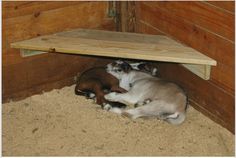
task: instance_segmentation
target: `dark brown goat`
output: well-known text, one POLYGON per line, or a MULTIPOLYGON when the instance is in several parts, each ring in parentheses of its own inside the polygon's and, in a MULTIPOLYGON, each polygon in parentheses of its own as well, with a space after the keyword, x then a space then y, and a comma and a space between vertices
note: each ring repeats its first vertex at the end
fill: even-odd
MULTIPOLYGON (((127 92, 126 90, 120 87, 119 86, 119 80, 112 75, 106 72, 106 68, 104 67, 94 67, 96 68, 92 68, 84 72, 78 77, 75 89, 75 94, 79 95, 83 95, 87 97, 90 97, 91 94, 95 94, 96 99, 96 103, 102 106, 102 107, 106 104, 113 104, 105 99, 104 96, 107 93, 112 92, 110 91, 115 92, 122 93, 127 92)), ((118 107, 123 106, 118 103, 117 105, 118 107)))

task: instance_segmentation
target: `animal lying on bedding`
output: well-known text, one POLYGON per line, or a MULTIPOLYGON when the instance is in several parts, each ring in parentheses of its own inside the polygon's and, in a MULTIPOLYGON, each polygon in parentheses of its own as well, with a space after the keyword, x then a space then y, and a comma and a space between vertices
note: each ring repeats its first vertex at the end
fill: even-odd
MULTIPOLYGON (((127 91, 119 86, 119 80, 115 77, 107 72, 105 67, 96 67, 88 70, 83 73, 78 77, 75 89, 75 94, 79 95, 83 95, 87 97, 88 98, 92 98, 96 97, 96 103, 102 106, 103 108, 105 105, 105 109, 108 109, 112 107, 118 107, 122 108, 127 106, 126 105, 121 103, 107 101, 104 97, 105 94, 109 92, 117 92, 122 93, 127 91)), ((141 62, 137 63, 132 63, 131 66, 136 69, 145 72, 155 75, 157 70, 155 67, 150 64, 144 62, 141 62)))
POLYGON ((179 86, 175 84, 161 79, 140 71, 134 70, 131 67, 128 63, 121 61, 117 61, 107 65, 107 72, 111 74, 117 78, 120 82, 119 86, 127 90, 129 92, 123 93, 112 92, 105 95, 105 99, 112 101, 118 102, 135 106, 136 105, 145 105, 135 108, 126 110, 120 109, 113 110, 113 111, 132 118, 135 119, 139 117, 156 117, 160 119, 164 120, 172 124, 178 124, 182 123, 185 119, 185 114, 187 106, 187 97, 184 92, 179 86))
POLYGON ((88 70, 83 73, 80 76, 77 80, 77 81, 75 89, 75 94, 79 95, 83 95, 87 97, 87 98, 91 98, 96 97, 96 103, 102 106, 102 107, 106 105, 108 103, 111 105, 116 105, 116 107, 125 107, 126 105, 119 103, 114 104, 111 102, 106 100, 104 97, 105 94, 111 91, 113 92, 117 92, 122 93, 127 91, 119 86, 119 80, 112 75, 106 72, 105 67, 96 67, 88 70))

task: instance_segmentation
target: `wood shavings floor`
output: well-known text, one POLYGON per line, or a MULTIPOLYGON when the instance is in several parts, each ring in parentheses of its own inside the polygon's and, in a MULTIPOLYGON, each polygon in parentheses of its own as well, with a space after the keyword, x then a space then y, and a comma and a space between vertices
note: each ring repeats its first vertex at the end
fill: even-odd
POLYGON ((189 109, 186 122, 179 126, 174 126, 155 119, 143 119, 131 120, 103 110, 97 105, 93 104, 93 100, 87 100, 83 97, 74 95, 74 86, 73 86, 33 96, 21 101, 3 104, 2 115, 2 142, 3 146, 2 148, 3 156, 234 156, 234 135, 209 119, 191 107, 189 109))

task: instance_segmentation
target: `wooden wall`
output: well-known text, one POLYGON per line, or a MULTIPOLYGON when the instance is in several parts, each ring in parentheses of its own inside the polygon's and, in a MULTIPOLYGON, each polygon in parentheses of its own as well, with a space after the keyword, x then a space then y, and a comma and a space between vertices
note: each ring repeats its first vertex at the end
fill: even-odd
MULTIPOLYGON (((120 26, 123 30, 127 31, 151 34, 164 34, 197 50, 217 60, 217 66, 212 68, 211 79, 208 81, 203 80, 179 65, 168 63, 158 63, 159 71, 163 77, 178 83, 184 87, 187 91, 192 105, 199 110, 231 131, 234 131, 234 84, 234 44, 235 40, 234 35, 234 2, 171 2, 164 1, 160 2, 143 2, 142 1, 125 3, 129 5, 120 5, 121 9, 119 13, 127 19, 120 19, 124 27, 120 26), (126 12, 124 15, 124 8, 126 12)), ((104 64, 110 60, 103 58, 61 54, 46 54, 23 58, 20 55, 19 50, 10 48, 10 43, 39 36, 72 29, 77 28, 91 28, 111 30, 115 30, 115 24, 113 19, 107 17, 108 2, 42 2, 38 1, 12 2, 2 2, 2 43, 3 103, 12 99, 23 98, 40 92, 62 87, 73 83, 73 78, 77 73, 95 65, 104 64)))
POLYGON ((217 66, 212 68, 211 79, 208 81, 204 81, 181 66, 176 64, 164 63, 159 64, 159 67, 162 77, 175 81, 184 87, 187 91, 190 97, 192 105, 231 131, 234 131, 234 115, 235 105, 234 101, 235 97, 234 69, 235 63, 234 44, 235 40, 234 33, 234 2, 205 2, 201 1, 195 2, 171 2, 164 1, 160 2, 135 2, 135 12, 136 18, 135 31, 140 33, 159 34, 163 34, 168 36, 197 50, 210 57, 217 60, 217 66))
POLYGON ((23 58, 20 55, 19 50, 10 48, 10 43, 27 39, 42 35, 44 35, 76 28, 91 28, 111 30, 115 30, 115 25, 113 19, 107 17, 108 2, 42 2, 38 1, 32 2, 28 1, 20 2, 12 2, 2 2, 2 42, 2 61, 3 97, 3 102, 9 101, 11 99, 17 99, 26 97, 36 93, 62 87, 73 83, 73 77, 79 72, 83 71, 83 70, 92 66, 106 63, 108 60, 92 57, 62 54, 46 54, 23 58))

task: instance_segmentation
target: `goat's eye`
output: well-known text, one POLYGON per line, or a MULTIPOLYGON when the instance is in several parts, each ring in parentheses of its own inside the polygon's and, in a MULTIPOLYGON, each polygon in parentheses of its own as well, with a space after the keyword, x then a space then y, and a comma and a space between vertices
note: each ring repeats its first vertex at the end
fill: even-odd
POLYGON ((118 73, 119 72, 123 71, 121 69, 117 69, 118 73))

